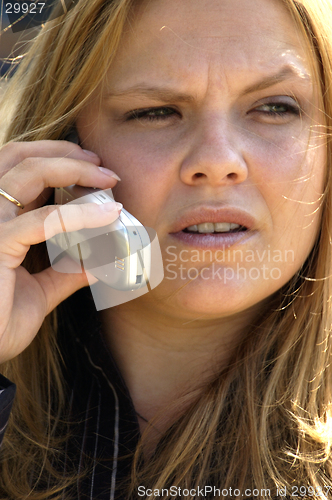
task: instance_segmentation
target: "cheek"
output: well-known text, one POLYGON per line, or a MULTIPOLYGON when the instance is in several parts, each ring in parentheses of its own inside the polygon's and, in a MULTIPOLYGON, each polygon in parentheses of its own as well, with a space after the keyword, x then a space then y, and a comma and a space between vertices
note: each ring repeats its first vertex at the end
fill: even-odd
POLYGON ((132 212, 138 219, 144 221, 147 225, 153 222, 153 215, 156 215, 167 201, 171 193, 177 178, 174 167, 177 163, 173 148, 165 148, 163 144, 158 148, 154 143, 153 146, 143 141, 114 136, 111 140, 103 143, 98 152, 105 167, 111 169, 120 176, 121 180, 113 190, 116 200, 122 203, 127 210, 132 212))
POLYGON ((148 141, 140 140, 135 138, 131 139, 126 137, 115 137, 108 141, 99 149, 103 160, 109 164, 108 166, 115 166, 122 171, 124 176, 133 174, 137 176, 162 175, 165 171, 165 165, 168 165, 172 159, 172 151, 163 144, 157 145, 155 144, 151 145, 148 141))
POLYGON ((295 140, 293 136, 283 141, 282 145, 264 141, 257 141, 255 145, 251 150, 252 180, 262 196, 271 216, 272 224, 271 247, 293 251, 295 257, 294 268, 301 266, 310 252, 316 238, 319 227, 321 214, 320 208, 324 186, 324 182, 326 159, 326 149, 325 144, 317 143, 308 145, 308 133, 304 133, 295 140))
POLYGON ((251 143, 249 153, 250 157, 248 163, 252 166, 250 170, 252 179, 258 187, 269 205, 273 203, 281 206, 286 205, 288 209, 293 210, 300 205, 307 205, 307 209, 301 211, 305 213, 310 213, 318 207, 324 188, 324 180, 326 160, 326 149, 325 144, 310 141, 307 129, 296 138, 292 134, 280 141, 273 142, 259 139, 251 143))

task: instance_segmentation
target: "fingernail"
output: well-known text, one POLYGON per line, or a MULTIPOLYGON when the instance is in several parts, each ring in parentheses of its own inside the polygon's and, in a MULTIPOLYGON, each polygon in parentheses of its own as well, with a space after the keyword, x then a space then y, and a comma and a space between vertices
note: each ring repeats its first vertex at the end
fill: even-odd
POLYGON ((98 157, 99 156, 95 153, 91 151, 83 149, 83 152, 90 156, 94 157, 98 157))
POLYGON ((109 203, 99 204, 98 207, 99 209, 105 212, 106 212, 117 210, 119 213, 123 207, 124 206, 120 203, 116 202, 107 202, 109 203))
POLYGON ((118 180, 119 181, 121 181, 120 177, 112 171, 110 169, 102 167, 98 167, 99 170, 106 175, 114 178, 118 180))

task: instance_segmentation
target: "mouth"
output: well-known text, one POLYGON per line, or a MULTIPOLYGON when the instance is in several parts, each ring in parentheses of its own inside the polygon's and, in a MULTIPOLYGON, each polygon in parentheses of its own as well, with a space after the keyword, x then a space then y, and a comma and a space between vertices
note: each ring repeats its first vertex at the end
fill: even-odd
POLYGON ((216 234, 235 233, 249 231, 253 230, 256 225, 255 219, 246 211, 233 207, 207 207, 202 206, 183 214, 174 224, 170 233, 190 233, 198 235, 203 234, 216 234))
POLYGON ((170 236, 183 245, 199 249, 226 249, 240 244, 244 245, 257 234, 257 224, 255 218, 246 211, 235 207, 224 206, 220 207, 204 206, 200 206, 190 212, 184 213, 173 226, 170 236))
POLYGON ((197 224, 189 226, 183 229, 182 232, 186 233, 197 234, 197 235, 202 234, 211 234, 240 233, 244 232, 248 230, 248 228, 242 225, 236 223, 222 222, 213 223, 211 222, 205 222, 203 223, 197 224))
POLYGON ((239 244, 245 244, 255 235, 256 231, 251 230, 245 226, 234 223, 221 223, 205 223, 189 226, 170 235, 183 245, 199 249, 207 249, 224 250, 239 244))

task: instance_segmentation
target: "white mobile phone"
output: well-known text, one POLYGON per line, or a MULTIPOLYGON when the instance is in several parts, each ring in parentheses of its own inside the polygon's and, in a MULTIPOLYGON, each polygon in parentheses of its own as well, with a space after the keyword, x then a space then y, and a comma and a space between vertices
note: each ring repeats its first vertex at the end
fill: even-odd
MULTIPOLYGON (((102 228, 85 229, 68 233, 64 232, 55 236, 48 241, 63 250, 57 256, 52 265, 66 254, 97 278, 114 289, 124 291, 136 290, 149 284, 151 268, 151 236, 143 225, 131 214, 123 208, 118 219, 111 224, 102 228)), ((55 189, 55 204, 62 205, 68 203, 76 204, 91 203, 103 204, 115 200, 111 189, 102 191, 97 189, 72 185, 55 189)), ((77 132, 73 129, 65 139, 78 143, 77 132)))

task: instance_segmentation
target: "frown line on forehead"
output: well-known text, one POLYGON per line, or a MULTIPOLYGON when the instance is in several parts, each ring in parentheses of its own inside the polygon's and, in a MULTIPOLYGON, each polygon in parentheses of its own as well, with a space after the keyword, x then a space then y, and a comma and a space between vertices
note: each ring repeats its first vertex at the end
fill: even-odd
MULTIPOLYGON (((165 85, 153 85, 143 82, 126 88, 112 88, 108 90, 105 96, 105 99, 127 97, 146 97, 157 101, 170 102, 174 101, 188 103, 195 101, 195 97, 192 95, 176 91, 176 89, 169 88, 165 85)), ((264 90, 286 80, 297 78, 302 83, 311 83, 311 78, 309 74, 301 72, 292 65, 285 65, 275 74, 265 76, 261 79, 248 86, 241 92, 241 96, 264 90)))

